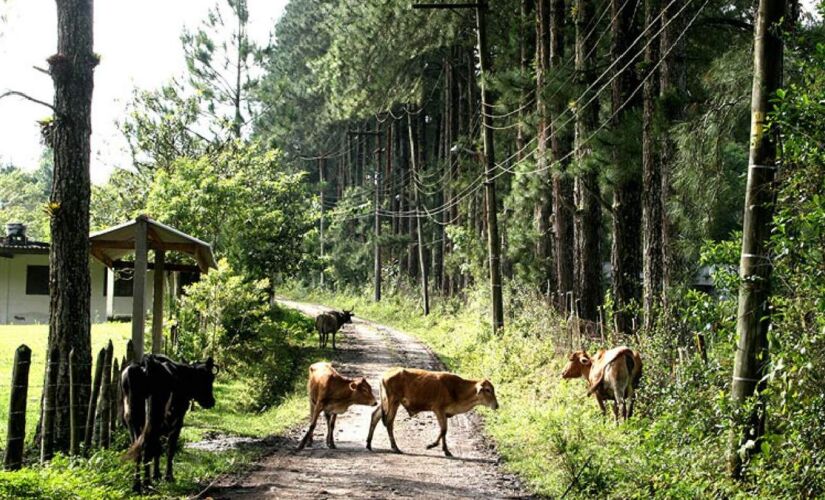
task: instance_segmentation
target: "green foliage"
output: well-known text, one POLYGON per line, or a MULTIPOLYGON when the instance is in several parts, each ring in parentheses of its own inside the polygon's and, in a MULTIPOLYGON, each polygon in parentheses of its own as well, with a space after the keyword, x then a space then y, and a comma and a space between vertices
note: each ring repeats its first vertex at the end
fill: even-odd
POLYGON ((158 172, 153 181, 146 204, 146 212, 159 220, 212 243, 218 255, 226 256, 234 267, 251 279, 272 278, 278 275, 288 275, 297 269, 303 258, 302 240, 316 218, 315 211, 307 208, 306 201, 310 197, 302 174, 290 174, 282 168, 278 152, 265 149, 258 144, 233 143, 216 153, 193 158, 178 158, 170 170, 158 172))
POLYGON ((5 232, 5 224, 12 222, 21 222, 27 225, 27 236, 32 239, 43 241, 50 241, 49 218, 44 208, 48 201, 51 188, 52 168, 48 149, 44 154, 40 166, 34 172, 28 172, 13 166, 0 167, 0 228, 5 232))

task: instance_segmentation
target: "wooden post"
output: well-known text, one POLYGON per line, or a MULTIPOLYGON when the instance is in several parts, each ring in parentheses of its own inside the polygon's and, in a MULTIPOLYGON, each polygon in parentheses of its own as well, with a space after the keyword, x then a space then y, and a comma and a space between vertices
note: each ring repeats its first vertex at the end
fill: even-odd
POLYGON ((140 362, 135 356, 135 351, 133 342, 131 339, 127 341, 125 358, 126 362, 125 364, 127 365, 132 362, 140 362))
POLYGON ((101 349, 98 354, 92 386, 92 390, 88 405, 86 423, 84 437, 84 453, 88 454, 90 450, 93 436, 97 401, 99 395, 101 378, 106 354, 106 349, 101 349))
POLYGON ((70 434, 69 455, 76 455, 78 451, 78 437, 77 428, 78 422, 77 409, 78 411, 77 391, 75 385, 76 376, 75 369, 75 350, 71 349, 68 357, 69 383, 69 406, 70 434))
POLYGON ((155 250, 155 265, 153 279, 153 306, 152 329, 152 354, 160 354, 162 351, 163 327, 163 307, 164 285, 165 252, 161 250, 155 250))
POLYGON ((114 297, 115 277, 115 273, 113 268, 107 267, 106 268, 107 291, 106 298, 106 318, 110 321, 114 319, 114 297))
POLYGON ((413 189, 416 218, 416 227, 421 287, 423 303, 424 315, 429 315, 428 273, 425 258, 425 251, 423 242, 420 207, 420 196, 416 176, 418 175, 417 168, 417 163, 414 144, 414 139, 411 116, 408 113, 408 127, 410 146, 410 164, 412 172, 410 181, 413 189))
MULTIPOLYGON (((740 264, 740 282, 737 321, 738 340, 735 358, 731 396, 735 406, 741 406, 762 386, 769 355, 767 335, 770 323, 770 279, 772 267, 768 254, 774 208, 776 163, 776 131, 765 134, 765 121, 770 110, 769 101, 782 83, 783 55, 782 29, 780 22, 785 11, 786 0, 760 0, 754 35, 754 67, 751 112, 751 139, 743 223, 743 237, 740 264)), ((745 440, 753 440, 756 444, 752 451, 758 451, 765 424, 763 401, 759 400, 742 434, 735 427, 731 436, 728 463, 729 473, 735 478, 741 478, 743 461, 738 449, 745 440)))
POLYGON ((98 445, 104 448, 108 448, 110 444, 110 430, 112 402, 111 397, 112 363, 113 357, 113 346, 110 339, 105 350, 105 354, 102 377, 99 394, 99 424, 98 445))
POLYGON ((381 299, 381 287, 382 281, 381 270, 381 256, 380 241, 381 231, 379 210, 380 208, 380 181, 380 153, 376 149, 376 165, 374 171, 374 264, 374 301, 379 302, 381 299))
POLYGON ((121 415, 121 409, 122 403, 120 395, 120 366, 118 360, 114 357, 112 368, 112 379, 110 389, 111 412, 110 429, 110 434, 114 433, 121 415))
POLYGON ((43 407, 41 411, 42 416, 41 423, 41 452, 40 461, 44 462, 51 459, 53 455, 54 441, 54 424, 56 408, 57 390, 57 381, 59 369, 59 350, 55 348, 50 351, 47 361, 46 376, 46 386, 44 390, 43 407))
POLYGON ((9 415, 7 431, 7 444, 4 459, 4 469, 9 470, 18 470, 22 465, 23 454, 25 441, 26 411, 28 388, 28 378, 31 361, 31 349, 25 345, 20 345, 15 353, 9 409, 9 415))
POLYGON ((136 219, 135 234, 135 260, 133 280, 132 323, 132 339, 135 351, 136 360, 142 359, 144 352, 144 331, 145 309, 144 305, 145 295, 145 286, 147 267, 147 217, 142 215, 136 219))
POLYGON ((486 22, 487 3, 483 0, 476 5, 481 98, 483 139, 485 161, 485 195, 487 224, 489 264, 492 306, 492 321, 494 330, 500 330, 504 325, 504 320, 501 273, 500 264, 500 243, 497 219, 497 208, 495 182, 495 154, 494 149, 492 115, 494 111, 492 101, 487 88, 488 84, 487 79, 491 71, 489 53, 487 45, 486 22))
POLYGON ((324 227, 325 221, 324 217, 325 203, 325 193, 324 158, 318 158, 319 179, 320 213, 319 237, 320 243, 320 256, 321 260, 320 283, 321 288, 323 288, 325 279, 324 272, 325 267, 324 260, 325 251, 324 232, 324 227))

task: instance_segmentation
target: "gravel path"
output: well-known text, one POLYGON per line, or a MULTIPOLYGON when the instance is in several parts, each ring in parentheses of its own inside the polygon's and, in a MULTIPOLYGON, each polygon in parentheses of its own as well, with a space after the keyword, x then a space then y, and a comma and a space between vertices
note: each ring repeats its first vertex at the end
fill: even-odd
MULTIPOLYGON (((379 422, 371 453, 364 448, 372 407, 354 406, 337 420, 335 439, 338 449, 330 450, 324 447, 325 424, 322 417, 316 427, 314 447, 298 453, 294 451, 304 427, 287 438, 282 447, 263 459, 255 470, 243 476, 224 479, 201 496, 209 498, 328 498, 335 497, 358 498, 525 498, 529 496, 514 476, 504 473, 498 465, 499 458, 491 444, 482 437, 480 420, 473 412, 450 418, 447 439, 455 458, 446 458, 439 449, 428 450, 424 447, 438 435, 438 425, 432 413, 422 413, 411 419, 403 410, 399 411, 395 429, 396 439, 404 455, 391 453, 385 427, 379 422)), ((366 376, 377 395, 380 374, 391 366, 404 366, 439 370, 443 366, 427 347, 410 336, 394 329, 356 318, 337 338, 338 351, 333 365, 345 376, 366 376)), ((282 304, 312 316, 326 309, 321 306, 282 300, 282 304)))

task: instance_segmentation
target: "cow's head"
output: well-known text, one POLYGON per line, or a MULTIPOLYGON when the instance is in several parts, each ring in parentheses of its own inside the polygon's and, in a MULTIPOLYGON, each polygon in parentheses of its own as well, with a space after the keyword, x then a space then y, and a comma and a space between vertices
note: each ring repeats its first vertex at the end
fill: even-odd
POLYGON ((352 323, 352 317, 354 316, 354 312, 350 310, 343 310, 343 314, 342 319, 344 324, 348 323, 352 323))
POLYGON ((488 407, 494 410, 498 409, 498 404, 494 388, 491 382, 485 379, 476 384, 476 392, 479 403, 488 407))
POLYGON ((213 358, 209 357, 204 363, 196 363, 192 365, 195 370, 195 376, 193 382, 192 392, 195 400, 202 408, 209 409, 215 406, 215 399, 213 393, 213 385, 215 376, 218 372, 219 368, 214 362, 213 358))
POLYGON ((567 364, 562 373, 562 378, 567 379, 582 377, 587 378, 589 374, 592 363, 590 356, 588 355, 586 351, 581 350, 573 352, 569 355, 567 364))
POLYGON ((367 380, 362 377, 350 382, 349 387, 353 394, 353 402, 356 404, 371 406, 376 406, 377 402, 375 398, 371 387, 367 380))

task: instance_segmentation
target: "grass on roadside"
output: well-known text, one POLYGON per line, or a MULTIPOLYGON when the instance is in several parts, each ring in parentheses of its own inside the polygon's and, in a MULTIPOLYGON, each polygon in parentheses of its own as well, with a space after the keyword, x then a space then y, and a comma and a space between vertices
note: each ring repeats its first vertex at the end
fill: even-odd
POLYGON ((416 300, 387 295, 377 304, 366 294, 308 290, 296 287, 278 291, 291 298, 355 310, 358 316, 383 323, 413 334, 433 348, 449 369, 469 378, 488 377, 495 385, 501 408, 494 412, 481 407, 486 433, 494 439, 508 469, 524 479, 534 492, 551 497, 586 498, 599 495, 611 498, 653 498, 739 497, 749 495, 724 475, 726 434, 719 426, 721 416, 712 412, 714 398, 719 397, 716 374, 706 375, 714 382, 686 377, 678 381, 669 380, 666 394, 650 395, 659 390, 653 381, 673 374, 646 372, 635 417, 621 426, 602 416, 593 398, 587 398, 583 380, 562 381, 559 375, 567 359, 553 347, 554 330, 564 325, 550 308, 538 301, 524 301, 503 332, 494 336, 489 325, 484 292, 473 292, 462 306, 435 300, 429 316, 424 317, 416 300))

